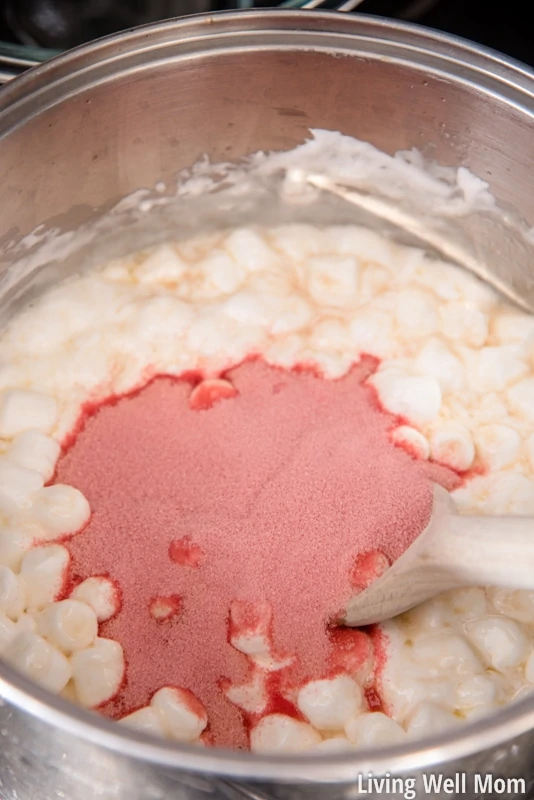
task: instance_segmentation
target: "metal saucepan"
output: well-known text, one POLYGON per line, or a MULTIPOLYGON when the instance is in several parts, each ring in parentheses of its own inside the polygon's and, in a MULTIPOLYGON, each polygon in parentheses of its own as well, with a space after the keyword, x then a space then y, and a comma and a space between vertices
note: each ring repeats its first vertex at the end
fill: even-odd
MULTIPOLYGON (((367 141, 389 153, 414 146, 446 165, 464 165, 489 183, 497 199, 534 226, 534 77, 527 68, 469 43, 419 28, 373 18, 289 11, 253 11, 192 17, 129 31, 76 49, 28 72, 0 92, 0 161, 2 193, 0 224, 0 290, 2 301, 24 276, 11 266, 17 255, 16 241, 40 225, 66 232, 96 219, 123 196, 166 179, 207 153, 213 161, 232 161, 256 150, 288 149, 304 141, 310 128, 334 129, 367 141)), ((141 800, 220 798, 346 798, 358 796, 358 775, 385 773, 421 778, 422 772, 466 772, 525 778, 528 786, 534 785, 534 698, 509 707, 490 719, 428 741, 350 755, 277 758, 160 743, 67 704, 2 666, 0 672, 0 790, 1 800, 51 800, 55 798, 141 800)))

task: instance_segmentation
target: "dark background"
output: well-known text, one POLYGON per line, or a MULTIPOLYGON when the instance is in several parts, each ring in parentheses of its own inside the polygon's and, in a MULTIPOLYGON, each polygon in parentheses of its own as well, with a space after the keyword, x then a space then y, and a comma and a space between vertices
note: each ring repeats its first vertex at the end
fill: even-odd
MULTIPOLYGON (((0 39, 63 49, 114 31, 163 17, 180 15, 181 0, 0 0, 0 39)), ((364 0, 358 12, 407 19, 467 38, 501 51, 534 67, 534 32, 528 21, 528 3, 523 0, 364 0)), ((212 10, 235 7, 237 0, 209 0, 212 10)), ((256 0, 255 5, 266 7, 275 4, 276 0, 256 0)))

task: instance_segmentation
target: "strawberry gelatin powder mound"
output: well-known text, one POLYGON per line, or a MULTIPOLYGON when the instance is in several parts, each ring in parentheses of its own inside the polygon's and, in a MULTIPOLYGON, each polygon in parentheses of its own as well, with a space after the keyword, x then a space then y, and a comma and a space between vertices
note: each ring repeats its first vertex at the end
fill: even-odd
POLYGON ((456 476, 447 470, 413 458, 390 442, 389 431, 396 420, 380 409, 373 390, 364 384, 374 365, 365 360, 339 381, 324 380, 306 371, 285 372, 258 361, 243 364, 226 374, 218 400, 217 386, 203 393, 188 380, 159 377, 135 393, 103 404, 86 415, 58 465, 57 480, 77 487, 87 498, 93 513, 87 528, 68 542, 74 582, 95 574, 108 575, 121 587, 122 607, 114 618, 100 626, 100 635, 120 641, 126 657, 126 679, 120 693, 101 710, 115 719, 145 704, 162 685, 190 689, 206 706, 213 742, 223 746, 247 747, 247 720, 241 710, 227 699, 222 686, 239 686, 251 680, 251 660, 229 642, 229 614, 232 603, 266 605, 270 610, 267 632, 274 657, 289 663, 268 681, 280 698, 291 696, 291 688, 343 668, 343 658, 335 658, 336 637, 329 634, 328 624, 358 585, 358 564, 373 564, 361 554, 377 552, 394 561, 427 524, 431 511, 431 478, 452 487, 456 476))

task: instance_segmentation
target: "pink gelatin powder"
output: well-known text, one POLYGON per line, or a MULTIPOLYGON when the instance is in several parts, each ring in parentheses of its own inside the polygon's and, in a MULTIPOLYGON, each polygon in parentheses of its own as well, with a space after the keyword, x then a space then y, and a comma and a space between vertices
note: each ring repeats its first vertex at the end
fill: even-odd
POLYGON ((117 639, 123 647, 127 666, 126 682, 118 696, 101 710, 115 719, 147 703, 155 690, 168 684, 190 689, 206 706, 214 744, 247 748, 247 719, 225 696, 221 686, 246 682, 250 677, 249 661, 229 643, 229 609, 233 600, 272 605, 272 646, 277 655, 296 657, 291 667, 271 680, 280 701, 270 706, 292 710, 281 689, 327 673, 346 658, 359 660, 353 649, 368 646, 367 634, 350 632, 337 659, 333 650, 336 640, 328 631, 329 620, 354 590, 354 566, 359 555, 376 550, 394 561, 427 524, 431 510, 431 478, 451 487, 457 477, 447 470, 415 459, 389 441, 388 432, 398 421, 381 410, 373 390, 362 383, 376 364, 366 359, 342 379, 330 382, 303 370, 286 372, 253 360, 224 375, 237 390, 213 405, 191 403, 192 380, 158 377, 137 392, 87 410, 58 465, 57 480, 78 487, 88 499, 93 513, 88 527, 68 542, 75 579, 106 573, 116 580, 122 593, 122 608, 115 618, 100 626, 100 635, 117 639), (154 598, 180 597, 180 611, 163 620, 154 618, 154 598))

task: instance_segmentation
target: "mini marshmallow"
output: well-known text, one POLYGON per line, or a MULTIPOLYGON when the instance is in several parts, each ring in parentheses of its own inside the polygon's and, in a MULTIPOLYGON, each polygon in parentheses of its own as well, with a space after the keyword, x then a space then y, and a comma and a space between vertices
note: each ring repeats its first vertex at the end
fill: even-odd
POLYGON ((13 639, 6 649, 3 656, 6 662, 51 692, 58 693, 62 691, 71 677, 71 669, 68 660, 55 647, 40 636, 31 632, 26 632, 18 635, 13 639))
POLYGON ((307 288, 314 301, 321 307, 327 306, 337 308, 344 308, 353 304, 357 294, 359 274, 359 265, 357 259, 351 256, 342 256, 331 255, 327 256, 317 256, 309 258, 306 263, 307 273, 307 288))
POLYGON ((15 513, 19 508, 24 509, 28 507, 35 492, 42 488, 44 482, 41 474, 33 470, 27 469, 19 465, 6 456, 0 456, 0 509, 6 514, 15 513))
POLYGON ((406 733, 402 727, 394 720, 381 712, 365 712, 357 717, 350 719, 345 726, 345 732, 349 740, 353 745, 360 746, 389 745, 401 743, 406 739, 406 733))
POLYGON ((484 589, 476 587, 468 587, 470 588, 456 589, 445 596, 447 602, 456 619, 463 622, 478 618, 487 615, 488 603, 486 593, 484 589))
POLYGON ((451 392, 460 390, 465 382, 465 372, 463 364, 439 338, 431 338, 424 345, 414 362, 414 366, 419 375, 434 377, 438 382, 443 392, 451 392))
POLYGON ((534 434, 531 434, 526 440, 525 445, 526 453, 531 470, 534 472, 534 434))
POLYGON ((122 648, 119 643, 111 639, 97 638, 93 644, 86 649, 75 652, 70 659, 75 690, 78 701, 83 707, 94 708, 111 699, 118 691, 123 681, 125 666, 122 648))
POLYGON ((137 710, 120 719, 119 723, 129 727, 137 731, 164 738, 165 734, 161 718, 158 710, 150 706, 146 706, 137 710))
POLYGON ((73 487, 62 484, 55 484, 43 488, 34 493, 32 507, 33 516, 43 530, 44 534, 43 538, 54 539, 62 535, 76 533, 87 523, 90 517, 90 510, 89 503, 81 492, 73 487))
POLYGON ((371 307, 365 307, 356 309, 352 317, 349 327, 354 349, 361 354, 368 354, 380 358, 386 358, 392 355, 394 347, 391 316, 387 313, 371 307))
POLYGON ((480 427, 475 432, 475 440, 476 450, 485 465, 491 469, 496 470, 506 467, 512 464, 518 459, 521 446, 521 438, 517 431, 508 425, 498 424, 489 424, 480 427))
POLYGON ((511 411, 530 423, 534 422, 534 377, 530 377, 518 382, 507 390, 506 396, 511 411))
POLYGON ((35 540, 40 536, 41 532, 34 529, 35 528, 17 527, 0 529, 0 564, 6 566, 15 571, 19 571, 24 554, 31 548, 35 540))
POLYGON ((502 515, 511 514, 534 515, 534 481, 521 474, 507 472, 509 473, 495 473, 487 478, 482 484, 484 494, 483 505, 484 512, 488 514, 502 515))
POLYGON ((519 626, 511 620, 498 617, 487 617, 465 624, 466 633, 488 665, 499 671, 517 667, 525 659, 527 644, 525 636, 519 626))
POLYGON ((436 302, 434 297, 428 292, 417 289, 405 289, 396 294, 396 307, 395 314, 400 334, 403 338, 412 337, 425 337, 431 335, 437 329, 438 321, 436 302))
POLYGON ((411 455, 418 459, 427 460, 430 455, 430 445, 427 438, 418 430, 410 426, 404 425, 400 425, 391 432, 391 438, 395 445, 402 447, 411 455))
POLYGON ((5 566, 0 566, 0 611, 13 620, 17 620, 24 610, 26 597, 25 587, 23 583, 16 574, 14 574, 10 568, 5 566))
POLYGON ((148 255, 134 270, 135 279, 144 284, 166 284, 179 282, 187 272, 188 266, 186 262, 181 258, 175 248, 169 244, 163 244, 153 250, 148 255))
POLYGON ((34 547, 25 554, 22 559, 20 575, 26 589, 27 607, 29 611, 38 611, 53 602, 62 589, 70 558, 68 550, 60 544, 34 547))
POLYGON ((278 259, 276 252, 271 248, 264 238, 251 229, 241 228, 231 232, 225 237, 224 247, 238 265, 243 267, 249 273, 268 269, 274 265, 278 259))
POLYGON ((460 719, 455 715, 433 703, 429 702, 421 702, 410 716, 407 725, 407 733, 410 738, 417 739, 428 737, 429 735, 440 734, 447 731, 455 727, 460 723, 460 719))
POLYGON ((524 671, 524 676, 527 683, 534 685, 534 650, 532 650, 529 655, 526 661, 524 671))
POLYGON ((40 474, 45 483, 52 478, 60 451, 60 444, 37 429, 30 429, 17 434, 10 446, 8 452, 9 458, 21 467, 34 471, 40 474))
POLYGON ((350 741, 346 737, 340 736, 336 736, 331 738, 323 740, 312 748, 314 752, 335 753, 347 752, 353 749, 350 741))
POLYGON ((504 345, 506 346, 484 347, 479 351, 473 363, 474 369, 468 373, 472 387, 480 393, 491 391, 501 391, 528 373, 528 366, 522 358, 518 346, 514 345, 504 345))
POLYGON ((357 714, 361 710, 363 703, 363 696, 360 688, 353 679, 346 675, 340 675, 331 679, 318 680, 309 682, 298 691, 297 702, 298 708, 315 728, 326 731, 330 730, 334 731, 342 729, 349 719, 357 714))
POLYGON ((118 589, 111 580, 103 576, 96 576, 88 578, 76 586, 71 595, 73 599, 83 602, 90 606, 93 610, 99 623, 104 622, 112 618, 118 611, 120 607, 120 597, 118 589))
POLYGON ((439 677, 443 675, 468 675, 482 671, 482 665, 466 639, 461 635, 445 631, 434 634, 424 634, 416 637, 413 642, 412 655, 415 660, 426 667, 429 676, 439 677))
POLYGON ((18 633, 17 626, 7 615, 0 611, 0 657, 3 657, 3 655, 8 646, 18 633))
POLYGON ((4 392, 0 399, 0 437, 11 438, 28 429, 37 429, 45 433, 50 433, 56 424, 58 417, 57 401, 51 396, 34 391, 14 389, 4 392))
POLYGON ((272 622, 272 607, 267 601, 254 603, 236 600, 231 603, 230 610, 230 644, 245 655, 254 656, 268 656, 270 652, 270 629, 272 622))
POLYGON ((344 353, 351 353, 353 358, 357 356, 351 337, 350 332, 346 325, 336 319, 324 319, 313 327, 309 339, 309 345, 313 350, 322 351, 330 351, 344 353))
POLYGON ((392 413, 408 419, 416 425, 422 425, 433 421, 438 415, 442 402, 441 390, 436 379, 432 377, 413 376, 404 374, 396 369, 386 369, 377 372, 369 381, 377 390, 381 401, 386 410, 392 413))
POLYGON ((492 591, 491 598, 493 604, 497 612, 518 622, 530 625, 534 622, 534 591, 497 589, 492 591))
POLYGON ((320 744, 322 740, 319 732, 310 725, 282 714, 271 714, 262 718, 253 728, 250 733, 250 745, 252 752, 267 753, 290 754, 304 752, 320 744))
POLYGON ((38 614, 36 621, 38 633, 44 637, 66 654, 89 647, 94 641, 98 632, 98 624, 94 611, 85 603, 70 599, 66 599, 52 604, 38 614))
POLYGON ((150 702, 150 706, 159 712, 163 728, 167 736, 177 741, 184 742, 191 742, 198 739, 207 724, 207 715, 204 707, 191 691, 185 689, 172 687, 164 687, 155 693, 150 702))
POLYGON ((456 704, 458 709, 467 709, 481 706, 489 708, 495 706, 496 696, 497 692, 495 683, 488 675, 473 675, 465 678, 458 683, 456 704))
POLYGON ((247 684, 236 686, 231 685, 224 689, 227 698, 234 704, 248 713, 258 714, 263 713, 268 703, 268 699, 265 684, 265 677, 260 671, 256 671, 253 675, 252 680, 247 684))
MULTIPOLYGON (((216 297, 230 294, 237 291, 243 284, 247 276, 247 272, 242 264, 238 264, 229 254, 219 248, 207 253, 205 257, 197 267, 198 273, 203 276, 200 293, 202 297, 216 297)), ((195 297, 199 296, 196 290, 195 297)))
POLYGON ((488 316, 482 311, 474 307, 472 303, 468 304, 458 303, 449 303, 440 307, 440 315, 441 323, 439 327, 442 334, 452 341, 460 341, 469 347, 480 348, 486 343, 488 336, 488 316))
POLYGON ((467 428, 457 423, 450 422, 439 425, 432 433, 430 437, 430 452, 433 460, 460 472, 468 470, 472 465, 475 455, 475 447, 471 436, 467 428))
POLYGON ((534 321, 531 315, 513 311, 503 311, 497 313, 492 321, 492 333, 499 344, 518 343, 522 343, 534 334, 534 321))

